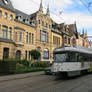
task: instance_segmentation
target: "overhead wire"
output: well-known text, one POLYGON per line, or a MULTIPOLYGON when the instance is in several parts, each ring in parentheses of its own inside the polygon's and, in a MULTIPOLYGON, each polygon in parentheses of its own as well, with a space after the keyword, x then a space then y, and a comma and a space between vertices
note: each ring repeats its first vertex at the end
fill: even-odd
POLYGON ((89 8, 83 1, 84 0, 80 0, 81 2, 91 15, 92 15, 92 13, 89 8))

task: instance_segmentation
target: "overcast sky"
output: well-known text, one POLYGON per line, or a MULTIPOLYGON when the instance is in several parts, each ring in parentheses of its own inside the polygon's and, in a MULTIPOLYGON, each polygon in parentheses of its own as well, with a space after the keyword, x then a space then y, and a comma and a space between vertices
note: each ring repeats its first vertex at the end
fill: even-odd
MULTIPOLYGON (((78 31, 82 32, 83 28, 87 31, 88 35, 92 35, 92 13, 90 13, 89 12, 86 7, 85 7, 81 1, 81 0, 42 0, 44 13, 46 13, 46 9, 49 3, 50 10, 50 14, 52 19, 58 23, 63 23, 63 22, 67 24, 71 24, 76 22, 78 30, 78 31)), ((31 14, 35 12, 39 9, 39 7, 41 0, 11 0, 13 4, 14 8, 16 8, 28 14, 31 14)), ((90 7, 89 4, 90 1, 91 3, 92 0, 82 0, 86 6, 88 7, 88 5, 91 12, 92 12, 91 9, 92 11, 92 5, 90 4, 90 7)))

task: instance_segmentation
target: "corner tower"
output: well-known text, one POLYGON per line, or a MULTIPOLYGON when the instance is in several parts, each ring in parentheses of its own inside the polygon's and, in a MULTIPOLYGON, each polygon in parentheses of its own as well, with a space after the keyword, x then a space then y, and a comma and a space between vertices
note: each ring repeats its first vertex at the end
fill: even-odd
POLYGON ((48 4, 47 11, 46 15, 49 16, 50 16, 50 13, 49 6, 48 4))
POLYGON ((39 11, 43 13, 43 11, 42 0, 41 1, 39 11))

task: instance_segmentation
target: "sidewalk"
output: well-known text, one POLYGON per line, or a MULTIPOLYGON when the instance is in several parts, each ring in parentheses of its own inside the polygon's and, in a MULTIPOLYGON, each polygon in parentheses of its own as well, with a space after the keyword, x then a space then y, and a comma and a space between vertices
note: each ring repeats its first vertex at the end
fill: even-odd
POLYGON ((8 81, 13 80, 26 78, 34 76, 38 76, 42 74, 44 74, 44 72, 40 71, 42 72, 35 72, 23 74, 8 75, 2 76, 0 78, 0 82, 8 81))

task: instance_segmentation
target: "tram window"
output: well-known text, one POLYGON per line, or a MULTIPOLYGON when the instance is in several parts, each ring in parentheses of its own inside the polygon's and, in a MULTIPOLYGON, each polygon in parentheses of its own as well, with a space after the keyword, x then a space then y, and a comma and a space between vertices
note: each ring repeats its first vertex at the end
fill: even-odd
POLYGON ((90 60, 92 63, 92 56, 90 54, 90 60))
POLYGON ((79 56, 79 61, 82 62, 84 61, 84 57, 83 54, 80 53, 79 56))
POLYGON ((86 61, 85 59, 86 63, 88 61, 90 61, 90 55, 85 55, 86 61))
POLYGON ((58 62, 61 62, 59 61, 64 62, 69 62, 69 57, 68 53, 61 53, 59 54, 55 54, 54 56, 54 60, 58 62))
POLYGON ((74 52, 70 52, 69 54, 70 58, 70 61, 73 62, 77 62, 77 56, 78 54, 74 52))
POLYGON ((81 53, 79 55, 79 61, 82 62, 86 62, 90 61, 90 55, 81 53))
POLYGON ((92 56, 90 56, 90 60, 92 63, 92 56))

